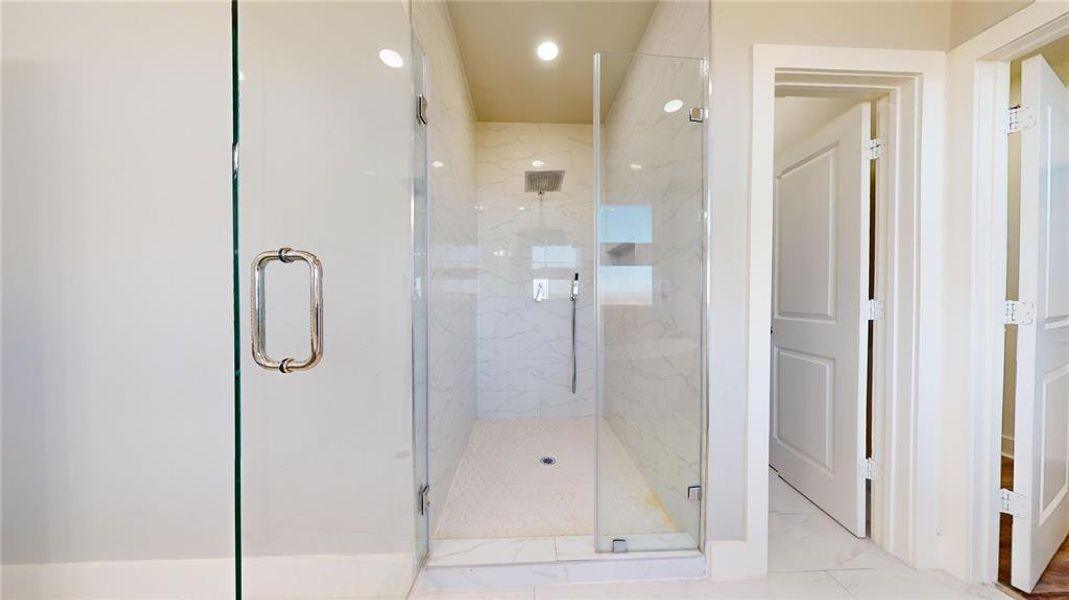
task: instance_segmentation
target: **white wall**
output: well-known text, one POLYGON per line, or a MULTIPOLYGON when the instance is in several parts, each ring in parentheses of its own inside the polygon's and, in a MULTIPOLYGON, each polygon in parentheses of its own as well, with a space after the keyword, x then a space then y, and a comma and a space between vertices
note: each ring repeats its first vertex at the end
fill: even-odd
POLYGON ((739 484, 745 477, 745 437, 747 326, 748 218, 751 85, 751 46, 756 43, 796 44, 945 50, 949 24, 949 6, 939 3, 884 2, 874 3, 805 2, 717 2, 713 6, 711 153, 710 180, 712 187, 710 346, 710 420, 709 449, 709 487, 720 491, 708 503, 708 539, 713 540, 744 539, 745 487, 739 484))
POLYGON ((232 556, 233 367, 230 218, 230 27, 228 2, 183 4, 5 3, 3 7, 3 249, 3 547, 5 563, 232 556))
POLYGON ((791 147, 813 133, 831 120, 857 104, 860 100, 848 98, 814 97, 777 97, 775 101, 774 148, 777 154, 791 147))
POLYGON ((478 312, 478 413, 480 417, 573 417, 593 415, 595 382, 593 288, 594 235, 592 125, 517 123, 478 123, 477 128, 477 165, 480 262, 478 312), (536 193, 525 192, 525 174, 529 170, 565 170, 561 191, 546 193, 540 202, 536 193), (580 294, 577 309, 578 374, 576 394, 571 393, 572 360, 570 287, 575 272, 580 273, 580 294), (548 297, 540 303, 533 299, 533 280, 545 280, 548 297), (545 162, 541 168, 531 165, 536 159, 545 162))
POLYGON ((430 190, 430 254, 431 286, 429 298, 429 397, 430 495, 432 520, 436 521, 444 502, 476 416, 476 308, 479 266, 476 203, 475 165, 476 156, 474 112, 463 67, 445 3, 440 1, 413 2, 413 25, 427 55, 428 67, 430 190))

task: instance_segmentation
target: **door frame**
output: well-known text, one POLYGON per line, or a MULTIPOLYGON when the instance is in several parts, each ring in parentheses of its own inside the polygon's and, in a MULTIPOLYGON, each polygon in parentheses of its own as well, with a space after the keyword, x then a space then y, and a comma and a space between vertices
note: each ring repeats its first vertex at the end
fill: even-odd
POLYGON ((953 79, 950 92, 971 100, 972 111, 950 116, 949 127, 962 135, 971 134, 972 152, 948 154, 949 175, 970 185, 961 189, 955 201, 973 206, 971 279, 968 302, 973 306, 968 371, 969 399, 976 407, 967 409, 974 417, 965 425, 974 431, 969 442, 971 451, 964 466, 973 474, 965 490, 969 497, 961 577, 970 581, 997 582, 998 569, 1001 472, 1004 347, 1005 327, 1002 322, 1007 278, 1008 141, 998 106, 1008 106, 1011 62, 1059 38, 1069 35, 1069 7, 1062 3, 1036 2, 953 50, 948 59, 953 79))
POLYGON ((771 323, 773 157, 774 102, 777 73, 814 73, 839 80, 842 85, 895 91, 915 109, 902 114, 898 134, 902 154, 895 170, 894 189, 881 208, 895 219, 876 231, 882 240, 893 232, 895 243, 888 244, 882 269, 879 261, 876 268, 887 277, 882 290, 877 286, 887 305, 884 340, 878 346, 885 369, 875 394, 889 399, 880 432, 874 431, 875 449, 885 464, 877 472, 886 502, 874 503, 873 540, 887 551, 920 568, 936 565, 936 505, 923 499, 934 497, 938 485, 931 459, 938 445, 941 333, 942 194, 943 171, 945 52, 931 51, 756 44, 753 48, 749 248, 749 280, 747 420, 746 543, 752 569, 767 572, 768 536, 768 483, 771 323))

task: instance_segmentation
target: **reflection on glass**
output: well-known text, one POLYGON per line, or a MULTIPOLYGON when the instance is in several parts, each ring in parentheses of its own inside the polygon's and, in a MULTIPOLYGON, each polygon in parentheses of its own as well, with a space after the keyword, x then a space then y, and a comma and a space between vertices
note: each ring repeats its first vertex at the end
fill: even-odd
POLYGON ((652 233, 653 207, 649 205, 604 205, 600 213, 600 220, 599 229, 602 243, 652 243, 653 239, 652 233))
POLYGON ((653 275, 652 266, 646 265, 634 266, 602 266, 599 270, 599 297, 602 305, 652 305, 653 287, 652 281, 653 275))
POLYGON ((565 268, 572 269, 577 268, 579 261, 579 249, 574 246, 532 246, 531 251, 531 263, 532 269, 555 268, 565 268))

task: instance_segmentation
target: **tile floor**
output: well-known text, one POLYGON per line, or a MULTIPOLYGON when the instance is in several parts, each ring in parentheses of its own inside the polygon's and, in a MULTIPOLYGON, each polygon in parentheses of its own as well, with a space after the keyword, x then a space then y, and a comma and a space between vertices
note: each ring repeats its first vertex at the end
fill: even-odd
POLYGON ((571 599, 575 600, 605 598, 628 599, 709 599, 732 598, 821 599, 854 598, 880 600, 975 598, 1003 599, 1008 597, 991 587, 967 585, 942 572, 914 570, 876 548, 870 541, 854 538, 771 471, 770 476, 770 572, 767 578, 732 582, 690 581, 630 582, 603 584, 558 585, 520 588, 478 589, 418 590, 412 597, 418 599, 474 600, 479 599, 571 599))
MULTIPOLYGON (((476 422, 436 526, 435 541, 444 540, 507 538, 521 539, 592 535, 595 497, 595 437, 593 417, 575 418, 523 418, 481 419, 476 422), (543 456, 553 456, 557 462, 549 467, 539 463, 543 456)), ((604 426, 602 453, 615 477, 613 481, 603 481, 614 499, 613 523, 606 523, 608 530, 632 533, 671 533, 677 530, 611 428, 604 426)), ((532 552, 549 542, 543 541, 526 544, 532 552)))

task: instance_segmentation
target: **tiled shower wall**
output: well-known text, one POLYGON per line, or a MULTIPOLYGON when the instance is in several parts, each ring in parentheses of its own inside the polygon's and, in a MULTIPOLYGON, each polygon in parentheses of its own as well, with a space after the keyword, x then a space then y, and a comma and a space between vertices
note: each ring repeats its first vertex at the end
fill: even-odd
MULTIPOLYGON (((429 403, 430 499, 432 506, 442 506, 475 421, 476 301, 478 256, 475 202, 475 122, 465 75, 446 6, 440 1, 412 2, 412 20, 427 57, 427 93, 430 103, 429 115, 430 203, 429 236, 430 295, 429 308, 429 403)), ((435 519, 441 512, 432 510, 435 519)))
POLYGON ((480 123, 476 124, 478 241, 481 254, 478 281, 478 414, 479 418, 583 416, 594 414, 594 362, 593 241, 594 237, 592 127, 588 124, 480 123), (527 170, 565 170, 560 192, 547 192, 541 202, 536 194, 523 191, 527 170), (578 382, 576 394, 571 393, 571 279, 577 271, 580 275, 580 294, 577 306, 578 382), (534 301, 534 290, 541 283, 547 297, 541 302, 534 301))
MULTIPOLYGON (((607 243, 603 264, 650 265, 650 287, 643 298, 606 299, 603 315, 605 365, 604 380, 604 416, 679 529, 699 539, 700 504, 686 498, 687 487, 701 482, 701 316, 705 306, 701 288, 703 174, 700 126, 687 121, 686 108, 700 101, 700 70, 696 62, 659 58, 633 61, 603 126, 605 188, 603 202, 607 205, 625 205, 624 211, 648 207, 650 242, 631 245, 630 256, 622 256, 618 246, 607 243), (684 109, 667 115, 661 107, 683 89, 691 93, 684 109)), ((666 56, 704 57, 707 52, 709 14, 703 3, 661 2, 655 10, 638 52, 666 56)), ((610 283, 603 274, 603 297, 611 296, 610 283)))

